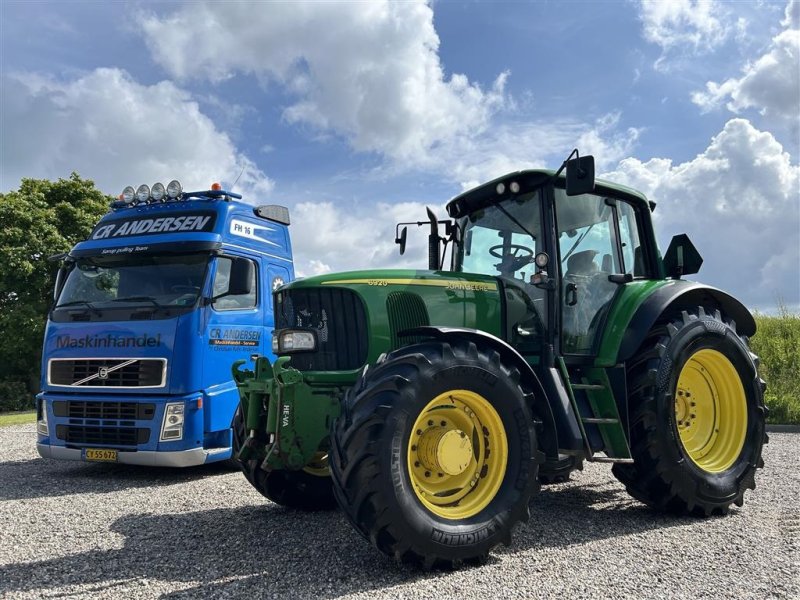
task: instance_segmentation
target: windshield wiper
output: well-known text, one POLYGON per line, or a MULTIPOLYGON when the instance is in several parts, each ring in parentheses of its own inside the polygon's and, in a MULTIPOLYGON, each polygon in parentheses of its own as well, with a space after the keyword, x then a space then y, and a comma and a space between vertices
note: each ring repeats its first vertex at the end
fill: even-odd
POLYGON ((100 314, 100 310, 91 302, 82 300, 77 300, 55 305, 55 308, 63 308, 71 306, 84 305, 98 314, 100 314))
POLYGON ((166 306, 159 303, 150 297, 144 296, 130 296, 132 297, 116 298, 110 302, 124 302, 128 301, 133 302, 150 302, 156 307, 160 309, 166 308, 166 306))

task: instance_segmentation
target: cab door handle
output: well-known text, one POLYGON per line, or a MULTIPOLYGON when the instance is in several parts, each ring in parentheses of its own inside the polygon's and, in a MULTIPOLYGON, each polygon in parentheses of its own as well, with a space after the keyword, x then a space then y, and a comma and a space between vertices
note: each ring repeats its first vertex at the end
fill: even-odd
POLYGON ((577 292, 578 288, 575 283, 567 283, 565 291, 565 304, 570 307, 577 304, 577 292))

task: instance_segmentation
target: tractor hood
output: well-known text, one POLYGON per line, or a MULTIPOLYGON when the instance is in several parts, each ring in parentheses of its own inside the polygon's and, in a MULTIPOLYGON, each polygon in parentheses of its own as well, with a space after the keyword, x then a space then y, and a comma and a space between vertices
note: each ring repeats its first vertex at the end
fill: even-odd
POLYGON ((334 372, 338 371, 357 372, 364 364, 373 362, 382 354, 409 342, 400 333, 421 326, 432 325, 480 329, 498 336, 502 336, 501 283, 496 277, 443 271, 401 270, 371 270, 327 274, 295 281, 278 289, 275 296, 276 329, 314 330, 318 345, 315 351, 292 355, 292 365, 300 370, 334 372))

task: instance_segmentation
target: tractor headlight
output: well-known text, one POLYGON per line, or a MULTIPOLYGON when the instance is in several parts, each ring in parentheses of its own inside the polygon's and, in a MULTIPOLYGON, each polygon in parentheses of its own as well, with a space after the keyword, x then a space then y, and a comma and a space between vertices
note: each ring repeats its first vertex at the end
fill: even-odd
POLYGON ((272 344, 273 352, 277 354, 287 354, 297 352, 304 352, 316 350, 316 334, 312 331, 284 330, 282 331, 273 333, 273 342, 272 344))
POLYGON ((176 403, 167 403, 165 409, 161 431, 160 441, 173 441, 182 439, 183 433, 185 410, 184 402, 178 402, 176 403))

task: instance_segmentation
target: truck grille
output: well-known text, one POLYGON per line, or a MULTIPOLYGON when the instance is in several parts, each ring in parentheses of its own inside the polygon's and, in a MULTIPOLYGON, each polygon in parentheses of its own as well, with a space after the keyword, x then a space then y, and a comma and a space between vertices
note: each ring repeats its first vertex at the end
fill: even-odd
POLYGON ((148 387, 163 387, 165 383, 166 365, 166 359, 150 359, 111 358, 107 359, 51 359, 49 363, 48 382, 53 385, 87 388, 106 387, 135 388, 148 387))
POLYGON ((68 444, 95 445, 122 446, 133 446, 148 443, 150 435, 150 430, 145 428, 118 427, 79 426, 73 425, 56 425, 56 437, 68 444))
POLYGON ((288 328, 312 329, 316 331, 318 344, 317 351, 292 354, 291 366, 301 371, 343 371, 359 369, 366 361, 368 345, 368 333, 364 305, 359 296, 350 290, 333 288, 327 289, 316 288, 312 289, 289 289, 277 293, 275 299, 275 326, 277 330, 288 328))
POLYGON ((149 403, 123 402, 69 401, 53 401, 54 416, 58 417, 84 419, 129 420, 153 420, 155 413, 155 404, 149 403))

